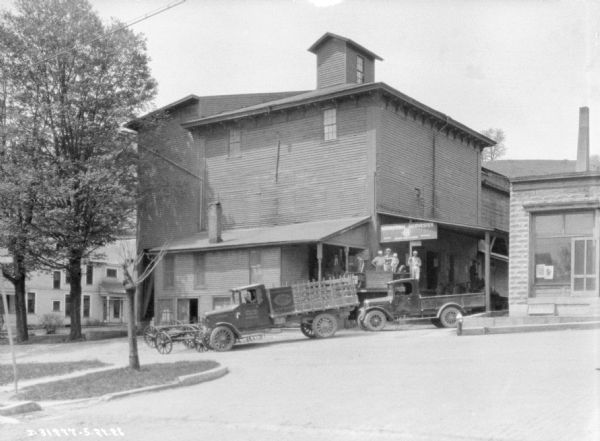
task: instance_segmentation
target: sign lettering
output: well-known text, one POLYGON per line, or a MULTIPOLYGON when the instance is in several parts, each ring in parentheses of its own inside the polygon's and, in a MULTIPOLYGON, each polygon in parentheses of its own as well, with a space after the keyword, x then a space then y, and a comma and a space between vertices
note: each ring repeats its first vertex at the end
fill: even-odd
POLYGON ((381 234, 380 242, 405 242, 425 240, 433 239, 437 239, 438 235, 437 224, 430 222, 424 222, 422 223, 409 223, 385 225, 381 226, 381 234))

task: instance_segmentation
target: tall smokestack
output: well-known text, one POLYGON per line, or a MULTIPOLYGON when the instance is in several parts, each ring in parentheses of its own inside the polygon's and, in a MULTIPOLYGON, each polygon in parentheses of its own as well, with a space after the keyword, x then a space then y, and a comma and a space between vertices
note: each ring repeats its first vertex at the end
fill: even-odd
POLYGON ((208 210, 208 231, 209 243, 217 243, 222 242, 222 208, 220 202, 216 202, 209 205, 208 210))
POLYGON ((579 126, 578 145, 576 167, 576 172, 582 172, 589 171, 589 107, 581 107, 579 110, 579 126))

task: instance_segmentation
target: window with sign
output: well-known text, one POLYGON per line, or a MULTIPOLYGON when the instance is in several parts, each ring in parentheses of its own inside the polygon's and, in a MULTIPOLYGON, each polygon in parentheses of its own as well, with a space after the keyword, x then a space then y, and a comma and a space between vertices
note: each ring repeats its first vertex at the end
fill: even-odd
POLYGON ((532 218, 533 225, 534 273, 534 280, 536 285, 570 285, 573 292, 595 292, 597 283, 596 254, 596 242, 593 237, 593 231, 595 222, 594 213, 589 211, 587 212, 576 212, 541 214, 535 214, 532 218))

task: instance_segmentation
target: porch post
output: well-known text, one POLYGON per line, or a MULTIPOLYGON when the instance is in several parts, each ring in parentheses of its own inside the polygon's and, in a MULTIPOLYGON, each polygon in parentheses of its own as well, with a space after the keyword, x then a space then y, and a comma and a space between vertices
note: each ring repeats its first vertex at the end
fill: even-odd
POLYGON ((318 270, 318 280, 321 281, 322 279, 322 269, 323 249, 323 243, 317 243, 317 250, 318 270))
POLYGON ((349 271, 349 256, 350 248, 346 246, 345 249, 345 272, 348 273, 349 271))
POLYGON ((485 298, 486 312, 491 312, 491 298, 490 261, 490 255, 491 251, 490 242, 490 233, 486 231, 485 236, 485 259, 484 268, 485 290, 485 298))

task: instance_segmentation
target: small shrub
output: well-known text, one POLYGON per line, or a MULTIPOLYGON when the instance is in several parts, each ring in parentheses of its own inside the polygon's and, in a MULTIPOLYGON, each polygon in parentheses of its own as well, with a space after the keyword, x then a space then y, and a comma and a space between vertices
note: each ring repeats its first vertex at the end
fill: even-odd
POLYGON ((40 325, 45 329, 48 334, 54 334, 57 328, 63 326, 63 319, 60 315, 52 313, 42 314, 40 321, 40 325))
POLYGON ((90 326, 88 327, 98 326, 102 326, 103 324, 104 323, 100 320, 96 319, 84 319, 84 326, 90 326))

